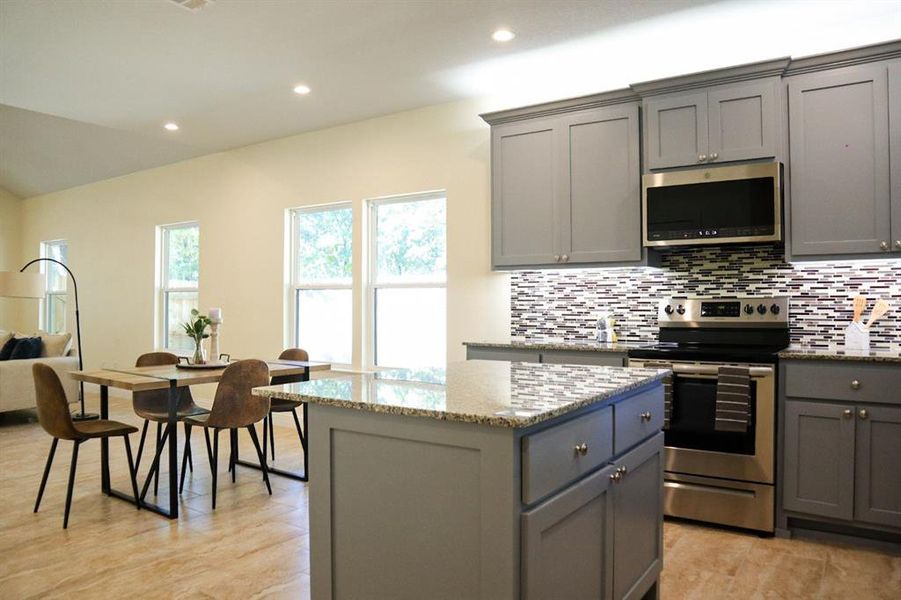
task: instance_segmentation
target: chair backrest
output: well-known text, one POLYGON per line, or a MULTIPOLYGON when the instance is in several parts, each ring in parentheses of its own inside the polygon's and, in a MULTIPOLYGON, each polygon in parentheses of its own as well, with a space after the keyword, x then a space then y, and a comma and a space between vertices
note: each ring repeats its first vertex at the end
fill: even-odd
MULTIPOLYGON (((136 411, 166 411, 168 406, 168 389, 152 390, 138 392, 133 392, 133 406, 136 411)), ((172 365, 178 364, 178 358, 175 354, 168 352, 149 352, 139 356, 135 363, 135 367, 146 367, 172 365)), ((179 410, 194 402, 188 387, 179 389, 179 410)))
POLYGON ((173 365, 178 363, 178 358, 175 354, 167 352, 150 352, 140 355, 137 359, 135 365, 137 367, 173 365))
MULTIPOLYGON (((306 350, 298 348, 290 348, 285 350, 279 355, 279 359, 298 361, 309 361, 309 356, 306 350)), ((302 373, 294 375, 277 375, 272 377, 271 381, 271 385, 279 385, 306 381, 309 379, 308 375, 302 373)))
POLYGON ((218 385, 208 421, 209 426, 220 428, 235 428, 244 427, 260 421, 269 413, 270 399, 251 395, 251 388, 269 385, 269 370, 265 362, 255 359, 247 359, 232 363, 224 371, 218 385))
POLYGON ((74 427, 62 383, 54 370, 46 364, 40 363, 34 363, 32 369, 36 392, 36 403, 39 422, 45 431, 53 437, 66 440, 80 439, 84 437, 74 427))

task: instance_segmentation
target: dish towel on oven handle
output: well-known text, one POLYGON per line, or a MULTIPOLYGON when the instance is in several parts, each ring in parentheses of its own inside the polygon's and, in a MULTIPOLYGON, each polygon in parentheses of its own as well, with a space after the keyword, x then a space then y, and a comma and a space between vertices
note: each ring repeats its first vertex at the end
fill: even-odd
POLYGON ((747 432, 750 416, 750 373, 748 367, 728 366, 722 366, 718 368, 716 402, 716 411, 714 427, 714 431, 737 432, 747 432))
MULTIPOLYGON (((664 391, 664 420, 662 429, 665 430, 669 429, 672 413, 673 383, 672 373, 662 380, 664 391)), ((672 365, 665 363, 658 363, 648 362, 643 364, 643 368, 664 369, 668 370, 672 369, 672 365)))

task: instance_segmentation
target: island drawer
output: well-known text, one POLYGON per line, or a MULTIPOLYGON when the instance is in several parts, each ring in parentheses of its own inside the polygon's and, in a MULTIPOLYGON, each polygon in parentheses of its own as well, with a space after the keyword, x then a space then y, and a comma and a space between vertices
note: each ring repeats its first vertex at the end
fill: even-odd
POLYGON ((618 455, 660 431, 663 427, 664 407, 663 388, 659 386, 653 389, 628 398, 614 405, 614 453, 618 455))
POLYGON ((613 454, 613 408, 608 406, 594 411, 552 427, 524 437, 521 444, 522 462, 522 491, 523 503, 531 504, 591 472, 607 461, 613 454))
POLYGON ((857 402, 881 402, 901 405, 901 367, 887 364, 843 361, 807 361, 786 362, 784 372, 786 397, 837 400, 857 402))

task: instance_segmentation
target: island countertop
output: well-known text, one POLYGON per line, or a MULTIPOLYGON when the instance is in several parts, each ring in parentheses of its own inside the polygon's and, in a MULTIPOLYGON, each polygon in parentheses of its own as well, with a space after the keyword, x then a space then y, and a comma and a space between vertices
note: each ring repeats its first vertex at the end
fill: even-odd
POLYGON ((254 388, 254 395, 378 412, 511 428, 527 427, 587 406, 613 399, 627 392, 661 380, 670 371, 653 369, 516 362, 472 360, 452 363, 441 369, 396 369, 341 378, 323 378, 300 383, 254 388))

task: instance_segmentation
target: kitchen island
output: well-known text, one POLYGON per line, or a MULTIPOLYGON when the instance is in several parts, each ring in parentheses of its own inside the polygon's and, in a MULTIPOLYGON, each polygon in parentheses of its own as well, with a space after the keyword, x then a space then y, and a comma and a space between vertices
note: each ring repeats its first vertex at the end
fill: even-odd
POLYGON ((309 416, 311 563, 312 597, 318 599, 343 598, 635 598, 655 596, 662 563, 662 468, 663 378, 668 371, 572 365, 469 361, 434 370, 395 370, 255 389, 254 394, 308 402, 309 416))

